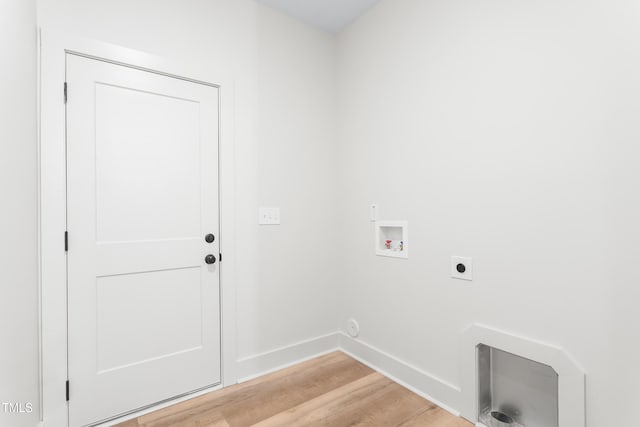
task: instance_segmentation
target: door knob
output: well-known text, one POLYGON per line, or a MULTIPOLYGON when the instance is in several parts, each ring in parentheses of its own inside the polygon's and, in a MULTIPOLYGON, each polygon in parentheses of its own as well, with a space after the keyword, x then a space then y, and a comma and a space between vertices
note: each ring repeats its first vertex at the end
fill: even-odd
POLYGON ((207 234, 205 237, 205 241, 208 243, 213 243, 215 240, 215 236, 212 234, 207 234))
POLYGON ((214 264, 216 261, 216 259, 214 255, 210 254, 206 256, 205 259, 206 264, 214 264))

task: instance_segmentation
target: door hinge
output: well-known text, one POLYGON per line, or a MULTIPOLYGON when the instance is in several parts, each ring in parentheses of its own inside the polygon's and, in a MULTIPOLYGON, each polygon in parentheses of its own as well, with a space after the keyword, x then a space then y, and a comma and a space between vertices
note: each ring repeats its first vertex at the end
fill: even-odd
POLYGON ((64 244, 65 252, 68 252, 68 246, 69 248, 68 239, 68 231, 65 231, 64 236, 64 244))
POLYGON ((68 96, 67 82, 64 82, 64 91, 63 89, 64 96, 64 104, 68 103, 67 102, 68 96))
POLYGON ((219 262, 222 262, 222 255, 223 254, 219 253, 219 262))
POLYGON ((69 399, 70 395, 70 389, 69 380, 66 381, 66 387, 65 385, 66 391, 66 400, 67 402, 71 399, 69 399))

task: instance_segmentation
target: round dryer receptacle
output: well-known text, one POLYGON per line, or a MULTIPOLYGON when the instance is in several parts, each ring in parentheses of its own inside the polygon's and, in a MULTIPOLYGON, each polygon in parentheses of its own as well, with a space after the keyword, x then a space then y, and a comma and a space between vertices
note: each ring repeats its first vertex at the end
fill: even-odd
POLYGON ((359 325, 357 321, 354 319, 349 319, 347 323, 347 331, 350 336, 354 338, 358 336, 360 331, 359 325))

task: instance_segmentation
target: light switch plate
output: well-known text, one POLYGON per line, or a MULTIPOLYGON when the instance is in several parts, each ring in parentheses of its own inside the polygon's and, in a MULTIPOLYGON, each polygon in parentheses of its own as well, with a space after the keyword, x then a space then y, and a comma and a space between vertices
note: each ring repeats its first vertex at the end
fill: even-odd
POLYGON ((259 207, 259 225, 280 225, 280 208, 276 207, 259 207))
POLYGON ((376 222, 378 217, 378 205, 376 204, 371 204, 370 207, 370 221, 372 222, 376 222))
POLYGON ((451 261, 451 277, 457 279, 472 281, 473 279, 473 259, 468 257, 464 257, 452 256, 451 261), (458 265, 460 264, 464 266, 464 271, 462 272, 458 271, 458 265))

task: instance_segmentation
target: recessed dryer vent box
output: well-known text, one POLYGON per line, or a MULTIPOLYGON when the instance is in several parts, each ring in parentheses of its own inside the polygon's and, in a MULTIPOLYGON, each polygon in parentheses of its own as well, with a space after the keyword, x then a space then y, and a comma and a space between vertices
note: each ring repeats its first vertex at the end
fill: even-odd
POLYGON ((408 223, 405 221, 377 221, 375 225, 376 229, 375 243, 376 245, 376 255, 383 256, 407 259, 409 253, 408 230, 408 223))
POLYGON ((497 427, 559 427, 558 375, 552 367, 482 344, 477 346, 478 392, 478 426, 497 427))

